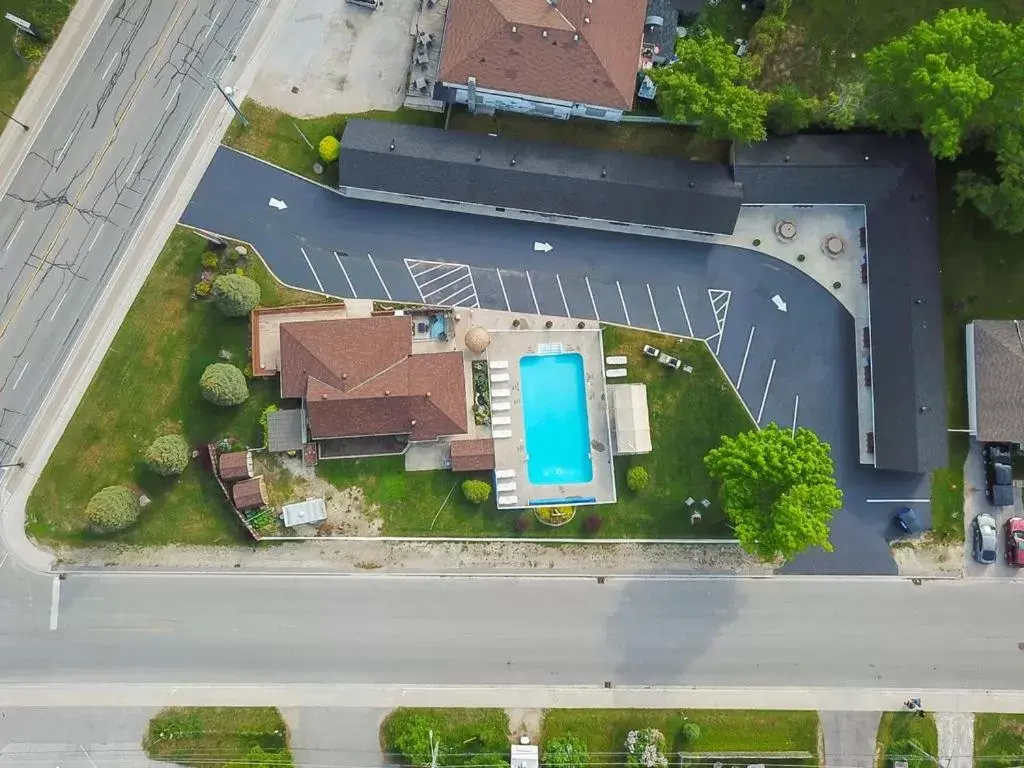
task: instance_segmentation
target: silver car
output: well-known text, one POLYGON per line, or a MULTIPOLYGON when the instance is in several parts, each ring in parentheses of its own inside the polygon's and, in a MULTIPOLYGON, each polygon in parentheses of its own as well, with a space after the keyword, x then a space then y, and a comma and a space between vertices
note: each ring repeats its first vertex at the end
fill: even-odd
POLYGON ((998 538, 996 522, 992 515, 983 513, 976 516, 973 522, 973 532, 972 553, 975 560, 983 564, 990 564, 995 562, 997 558, 997 542, 998 538))

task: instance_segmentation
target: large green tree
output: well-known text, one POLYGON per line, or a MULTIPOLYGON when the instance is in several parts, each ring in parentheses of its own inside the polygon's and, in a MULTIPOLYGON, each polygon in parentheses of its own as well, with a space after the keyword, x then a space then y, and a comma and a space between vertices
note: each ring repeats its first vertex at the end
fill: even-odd
POLYGON ((766 118, 770 95, 755 90, 749 85, 757 73, 756 65, 746 58, 737 56, 732 45, 719 36, 706 32, 682 38, 677 43, 676 52, 678 60, 671 65, 652 69, 648 73, 658 88, 656 99, 662 115, 668 120, 687 123, 699 123, 700 132, 715 139, 730 139, 745 142, 763 141, 766 137, 766 118))
POLYGON ((767 562, 781 556, 788 559, 812 546, 819 546, 830 552, 829 527, 833 512, 842 507, 843 497, 836 485, 829 446, 808 429, 800 428, 793 432, 771 424, 763 429, 745 432, 735 437, 723 437, 721 445, 705 456, 705 463, 711 475, 720 482, 723 508, 734 527, 736 537, 747 551, 767 562))
POLYGON ((1024 27, 990 19, 984 11, 955 8, 938 14, 933 21, 922 21, 900 36, 868 52, 865 57, 868 74, 868 113, 873 122, 882 129, 897 132, 919 129, 931 142, 933 153, 942 159, 958 156, 965 138, 977 132, 993 132, 1008 120, 1020 120, 1019 111, 1024 95, 1024 68, 1021 64, 1024 27))
POLYGON ((969 201, 998 228, 1013 233, 1024 232, 1024 128, 1008 127, 999 133, 995 143, 995 152, 998 171, 998 179, 987 173, 972 171, 961 172, 957 180, 956 189, 960 202, 969 201))

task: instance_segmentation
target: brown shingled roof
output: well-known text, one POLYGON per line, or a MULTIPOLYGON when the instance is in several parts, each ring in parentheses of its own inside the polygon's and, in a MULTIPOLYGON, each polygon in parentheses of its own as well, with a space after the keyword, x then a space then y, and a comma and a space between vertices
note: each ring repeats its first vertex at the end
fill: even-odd
POLYGON ((647 0, 558 0, 557 5, 544 0, 449 0, 438 79, 442 82, 464 84, 473 75, 479 87, 625 110, 632 109, 647 0))
POLYGON ((1014 320, 974 320, 974 356, 977 405, 977 439, 983 442, 1005 442, 1018 443, 1024 441, 1024 345, 1021 340, 1024 335, 1024 321, 1021 321, 1021 337, 1014 320))
POLYGON ((262 476, 236 482, 232 488, 232 496, 236 508, 243 510, 261 507, 267 504, 267 496, 262 476))
POLYGON ((412 354, 412 326, 409 316, 388 316, 285 324, 281 326, 281 392, 283 397, 304 397, 312 439, 382 435, 409 435, 412 440, 432 440, 440 436, 466 433, 467 421, 464 365, 462 352, 412 354))
POLYGON ((452 464, 451 469, 456 472, 467 471, 476 471, 491 470, 495 468, 494 445, 492 439, 487 438, 483 439, 476 439, 456 440, 451 443, 450 449, 452 464))
POLYGON ((252 468, 248 451, 236 451, 227 453, 221 454, 218 461, 219 469, 219 474, 222 480, 230 482, 250 478, 252 475, 252 468))

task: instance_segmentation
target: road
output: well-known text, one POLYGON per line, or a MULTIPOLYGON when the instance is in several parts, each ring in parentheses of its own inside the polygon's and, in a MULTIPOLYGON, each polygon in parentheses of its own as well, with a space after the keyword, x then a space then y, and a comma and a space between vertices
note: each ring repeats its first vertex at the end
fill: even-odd
POLYGON ((1024 617, 1004 606, 1019 597, 1016 585, 990 582, 928 582, 918 585, 902 580, 781 578, 756 580, 716 579, 668 581, 635 580, 493 579, 351 578, 232 575, 69 575, 63 583, 57 612, 51 609, 49 578, 25 574, 8 566, 0 572, 0 682, 53 685, 114 683, 194 685, 259 684, 591 685, 804 686, 840 686, 844 689, 1024 689, 1024 668, 1020 662, 1024 617))
POLYGON ((116 0, 47 119, 33 129, 31 151, 15 175, 0 204, 0 420, 0 463, 13 461, 43 399, 118 263, 133 257, 132 240, 152 200, 213 89, 208 76, 219 77, 259 7, 261 0, 116 0))

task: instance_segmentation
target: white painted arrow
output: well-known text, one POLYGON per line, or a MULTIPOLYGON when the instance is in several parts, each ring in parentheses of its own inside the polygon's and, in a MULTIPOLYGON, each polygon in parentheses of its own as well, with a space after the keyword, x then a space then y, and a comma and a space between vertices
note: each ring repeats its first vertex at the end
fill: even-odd
POLYGON ((548 252, 552 250, 552 246, 546 242, 534 242, 534 250, 540 252, 548 252))
POLYGON ((776 294, 771 299, 774 304, 778 310, 783 312, 787 312, 787 305, 780 295, 776 294))
POLYGON ((283 210, 287 208, 287 204, 283 200, 279 200, 272 197, 269 201, 269 206, 275 208, 279 210, 283 210))

